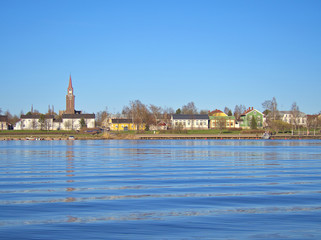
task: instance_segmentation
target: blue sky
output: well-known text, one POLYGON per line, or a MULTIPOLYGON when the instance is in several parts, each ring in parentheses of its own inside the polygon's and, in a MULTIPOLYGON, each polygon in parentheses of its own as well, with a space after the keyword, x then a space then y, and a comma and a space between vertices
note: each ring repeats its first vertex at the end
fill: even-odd
POLYGON ((44 1, 40 0, 12 1, 0 1, 0 89, 0 108, 4 111, 9 110, 14 114, 20 114, 21 110, 25 113, 29 111, 32 105, 41 112, 47 112, 49 105, 54 105, 55 111, 65 109, 65 97, 67 90, 69 77, 71 73, 76 100, 76 109, 91 113, 103 110, 107 107, 110 112, 117 113, 132 100, 137 99, 146 104, 151 104, 176 109, 189 102, 193 101, 199 110, 206 109, 211 110, 222 109, 226 106, 234 110, 235 105, 242 104, 262 111, 262 102, 276 97, 280 110, 290 110, 292 103, 296 101, 301 111, 311 114, 321 111, 321 1, 271 0, 250 1, 230 0, 223 1, 207 0, 112 0, 79 1, 66 0, 44 1))

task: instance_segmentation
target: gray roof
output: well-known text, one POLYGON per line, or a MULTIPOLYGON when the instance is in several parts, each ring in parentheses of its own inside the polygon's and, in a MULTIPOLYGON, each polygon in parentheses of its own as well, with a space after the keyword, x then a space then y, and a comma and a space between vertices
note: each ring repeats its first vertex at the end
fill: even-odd
POLYGON ((3 122, 7 122, 8 119, 6 115, 0 115, 0 121, 3 122))
POLYGON ((112 123, 132 123, 132 120, 130 119, 112 119, 112 123))
MULTIPOLYGON (((283 116, 283 115, 287 114, 291 114, 292 116, 292 111, 279 111, 279 114, 283 116)), ((298 115, 303 117, 303 116, 307 115, 303 112, 299 112, 299 114, 298 115)))
POLYGON ((192 120, 209 120, 209 116, 206 114, 194 114, 196 115, 190 114, 173 114, 172 116, 174 120, 187 120, 185 119, 192 120))
MULTIPOLYGON (((21 115, 21 119, 39 119, 41 115, 21 115)), ((44 115, 45 119, 53 119, 54 117, 54 115, 44 115)))
POLYGON ((95 118, 95 114, 63 114, 62 117, 64 119, 68 118, 69 119, 78 119, 85 118, 83 119, 95 118))

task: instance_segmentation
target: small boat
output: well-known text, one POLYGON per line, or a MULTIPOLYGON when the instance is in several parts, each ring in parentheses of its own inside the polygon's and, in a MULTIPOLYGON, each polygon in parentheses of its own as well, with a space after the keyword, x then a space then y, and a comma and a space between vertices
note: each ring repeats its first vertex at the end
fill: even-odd
POLYGON ((74 136, 70 136, 69 135, 68 140, 75 140, 75 137, 74 136))
POLYGON ((270 139, 271 138, 271 134, 270 134, 267 132, 266 132, 262 135, 262 139, 270 139))
POLYGON ((26 137, 26 140, 36 140, 36 138, 34 137, 26 137))

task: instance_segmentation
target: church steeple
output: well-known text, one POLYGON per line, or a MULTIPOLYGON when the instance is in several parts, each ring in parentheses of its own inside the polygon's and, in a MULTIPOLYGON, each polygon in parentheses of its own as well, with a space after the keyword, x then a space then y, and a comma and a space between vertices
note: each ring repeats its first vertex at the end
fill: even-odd
POLYGON ((69 80, 69 85, 67 89, 66 102, 66 109, 65 113, 68 114, 74 114, 75 112, 75 97, 73 93, 73 89, 72 85, 71 74, 69 80))
POLYGON ((72 83, 71 76, 71 74, 69 80, 68 92, 68 94, 70 90, 73 91, 72 83))

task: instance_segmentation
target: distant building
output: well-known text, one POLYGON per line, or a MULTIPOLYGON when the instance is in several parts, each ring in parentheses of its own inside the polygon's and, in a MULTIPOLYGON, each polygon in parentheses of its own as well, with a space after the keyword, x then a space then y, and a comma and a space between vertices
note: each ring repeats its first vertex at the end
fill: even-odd
POLYGON ((209 128, 209 116, 205 114, 193 114, 189 115, 181 114, 174 114, 171 116, 171 120, 172 128, 177 129, 202 129, 204 130, 209 128))
POLYGON ((81 124, 80 123, 83 118, 87 128, 94 128, 95 126, 95 114, 64 114, 63 113, 62 118, 61 130, 78 130, 81 128, 81 124))
POLYGON ((21 115, 20 120, 20 121, 16 123, 15 130, 53 130, 54 124, 53 125, 54 117, 53 115, 43 115, 44 119, 44 122, 41 123, 40 119, 42 115, 21 115))
POLYGON ((61 122, 57 121, 56 124, 57 128, 59 124, 60 130, 78 130, 82 127, 80 123, 83 118, 87 128, 94 128, 95 126, 95 114, 82 114, 81 111, 76 111, 75 108, 75 102, 74 89, 73 91, 71 76, 70 76, 69 80, 69 84, 67 89, 66 102, 66 109, 64 113, 61 117, 62 121, 61 122))
POLYGON ((262 128, 263 126, 263 120, 264 114, 257 110, 252 107, 250 107, 243 113, 241 115, 239 123, 241 128, 247 129, 251 128, 251 122, 253 118, 255 118, 257 125, 258 128, 262 128))
POLYGON ((65 114, 75 114, 75 97, 73 93, 73 89, 72 85, 71 74, 69 80, 69 85, 67 89, 66 102, 66 109, 65 114))
POLYGON ((18 130, 41 130, 39 129, 48 130, 79 130, 81 127, 81 121, 83 120, 87 128, 95 128, 95 114, 82 114, 81 111, 75 111, 75 98, 73 90, 71 76, 70 76, 69 80, 69 84, 67 89, 66 102, 66 110, 60 116, 48 115, 21 115, 20 121, 16 124, 15 129, 18 130), (44 122, 41 121, 42 116, 44 116, 44 122))
POLYGON ((108 130, 115 131, 119 131, 138 130, 145 130, 145 124, 142 124, 139 126, 132 121, 131 119, 117 118, 108 118, 106 126, 108 130))
POLYGON ((209 113, 210 125, 211 130, 212 129, 221 128, 235 128, 236 126, 235 117, 233 116, 229 116, 220 110, 217 110, 217 109, 209 113))
POLYGON ((8 125, 9 127, 8 121, 8 117, 5 115, 0 115, 0 130, 8 130, 8 125))
POLYGON ((281 120, 290 124, 301 126, 304 126, 304 128, 307 124, 307 115, 305 113, 301 112, 299 112, 297 116, 294 117, 292 111, 279 111, 279 113, 281 120))

